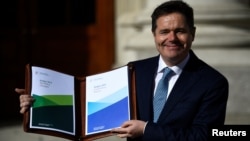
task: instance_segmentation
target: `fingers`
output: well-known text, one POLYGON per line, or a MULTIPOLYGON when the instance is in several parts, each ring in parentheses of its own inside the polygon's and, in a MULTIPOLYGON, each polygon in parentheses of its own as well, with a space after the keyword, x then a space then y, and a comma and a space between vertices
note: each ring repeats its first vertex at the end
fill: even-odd
POLYGON ((15 92, 17 92, 19 94, 25 94, 25 89, 15 88, 15 92))
POLYGON ((33 99, 31 96, 32 95, 20 95, 19 98, 20 102, 20 106, 30 105, 32 103, 33 99))
POLYGON ((115 133, 116 135, 117 136, 121 138, 123 138, 132 137, 131 128, 129 127, 133 124, 132 123, 129 119, 129 121, 125 121, 121 126, 120 128, 113 129, 111 132, 115 133))
POLYGON ((132 120, 128 120, 130 121, 125 121, 121 126, 121 128, 125 128, 131 126, 132 125, 132 121, 131 123, 132 120))
POLYGON ((132 136, 129 134, 125 133, 123 134, 118 134, 117 136, 121 138, 127 138, 132 136))
POLYGON ((15 88, 15 92, 16 92, 21 95, 19 97, 20 105, 20 109, 21 107, 20 112, 22 114, 29 110, 30 106, 31 106, 33 101, 34 101, 32 97, 31 96, 31 95, 25 93, 25 89, 15 88))
POLYGON ((22 113, 22 114, 26 112, 27 110, 28 112, 28 110, 32 104, 33 100, 34 101, 32 97, 29 95, 20 95, 19 99, 20 97, 20 106, 21 110, 20 108, 20 113, 22 113))
POLYGON ((126 138, 131 136, 129 135, 127 130, 124 128, 115 128, 117 129, 112 129, 111 132, 113 133, 117 136, 121 138, 126 138))
POLYGON ((133 138, 138 137, 143 135, 145 124, 146 126, 146 122, 138 120, 130 120, 125 122, 120 126, 122 127, 114 129, 111 132, 115 133, 117 137, 124 138, 128 137, 133 138))
POLYGON ((27 110, 28 112, 29 107, 22 107, 20 111, 21 114, 24 114, 27 110))
POLYGON ((33 101, 33 98, 29 95, 22 95, 19 97, 20 101, 20 107, 23 107, 31 105, 33 101))
POLYGON ((116 129, 112 129, 111 132, 114 133, 120 133, 118 134, 122 133, 126 133, 126 130, 123 128, 114 128, 116 129))

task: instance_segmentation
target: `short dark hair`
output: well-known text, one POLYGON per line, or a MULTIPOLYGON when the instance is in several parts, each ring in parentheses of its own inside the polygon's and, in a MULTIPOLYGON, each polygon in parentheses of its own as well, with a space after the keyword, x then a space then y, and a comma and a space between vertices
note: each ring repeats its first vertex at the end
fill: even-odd
POLYGON ((168 1, 163 3, 157 7, 156 8, 153 12, 151 16, 152 21, 152 25, 151 30, 153 33, 157 27, 156 22, 157 19, 161 16, 172 13, 177 12, 183 15, 186 19, 186 21, 191 30, 193 27, 194 29, 194 23, 193 8, 191 7, 186 3, 182 1, 176 0, 171 0, 173 1, 168 1))

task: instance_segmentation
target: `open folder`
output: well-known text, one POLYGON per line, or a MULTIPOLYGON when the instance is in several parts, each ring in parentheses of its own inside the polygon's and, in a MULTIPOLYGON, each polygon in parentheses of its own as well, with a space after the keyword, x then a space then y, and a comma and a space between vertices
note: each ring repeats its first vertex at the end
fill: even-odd
POLYGON ((136 119, 136 106, 135 83, 135 73, 132 65, 127 65, 105 72, 84 77, 78 77, 43 67, 27 64, 25 74, 25 89, 27 94, 31 94, 35 100, 29 111, 24 114, 23 127, 24 125, 24 131, 34 133, 49 135, 60 137, 72 140, 91 140, 101 138, 112 135, 113 134, 109 131, 114 128, 118 128, 122 123, 128 120, 136 119))

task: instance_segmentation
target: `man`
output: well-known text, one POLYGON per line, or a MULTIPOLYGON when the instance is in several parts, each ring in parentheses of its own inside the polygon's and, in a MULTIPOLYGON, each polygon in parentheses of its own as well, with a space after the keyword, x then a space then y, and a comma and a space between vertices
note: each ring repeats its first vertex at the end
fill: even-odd
POLYGON ((136 87, 138 114, 138 120, 133 120, 125 122, 120 128, 112 130, 120 137, 126 137, 133 138, 130 140, 147 141, 198 141, 207 140, 210 128, 224 124, 228 94, 228 83, 225 77, 202 61, 197 58, 191 49, 192 43, 195 37, 195 31, 193 13, 193 9, 185 3, 181 1, 167 1, 156 8, 152 14, 152 31, 156 47, 160 55, 158 56, 143 60, 131 62, 135 66, 136 80, 136 87), (155 123, 154 119, 154 95, 156 98, 156 90, 159 80, 162 76, 162 70, 166 67, 170 68, 174 72, 169 78, 169 83, 166 101, 159 118, 155 123))
MULTIPOLYGON (((138 61, 130 62, 135 67, 136 79, 137 115, 137 119, 124 122, 120 127, 111 131, 121 138, 127 138, 132 141, 187 141, 202 141, 208 139, 209 129, 215 126, 220 126, 224 124, 228 94, 228 82, 226 78, 217 71, 199 59, 197 57, 191 49, 192 43, 195 37, 195 31, 193 13, 193 9, 183 1, 167 1, 156 8, 152 14, 152 31, 156 47, 159 52, 158 56, 138 61), (161 83, 161 80, 165 70, 170 70, 170 75, 163 79, 164 83, 163 87, 167 87, 164 93, 165 97, 160 99, 164 101, 162 110, 157 110, 159 102, 156 100, 159 94, 157 86, 161 83)), ((25 113, 32 101, 31 97, 27 95, 21 95, 20 98, 21 113, 25 113)), ((18 93, 22 94, 25 92, 21 89, 15 89, 18 93)))

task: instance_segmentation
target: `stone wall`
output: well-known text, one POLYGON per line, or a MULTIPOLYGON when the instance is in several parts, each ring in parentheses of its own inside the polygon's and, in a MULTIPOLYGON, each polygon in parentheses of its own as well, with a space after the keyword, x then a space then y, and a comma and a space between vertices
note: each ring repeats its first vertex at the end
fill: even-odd
MULTIPOLYGON (((198 0, 200 1, 192 0, 185 0, 194 8, 195 20, 195 26, 197 27, 196 38, 193 44, 193 49, 199 57, 218 70, 228 78, 230 87, 226 123, 229 124, 250 124, 250 118, 250 93, 249 94, 250 87, 250 42, 250 0, 198 0)), ((141 59, 156 55, 158 54, 155 48, 152 34, 150 29, 151 27, 151 21, 150 16, 153 9, 165 0, 143 0, 136 4, 130 3, 134 9, 120 11, 119 16, 117 16, 116 27, 116 63, 114 67, 123 65, 130 61, 141 59)), ((121 6, 117 0, 117 9, 121 6)), ((130 7, 128 2, 126 6, 130 7)))

